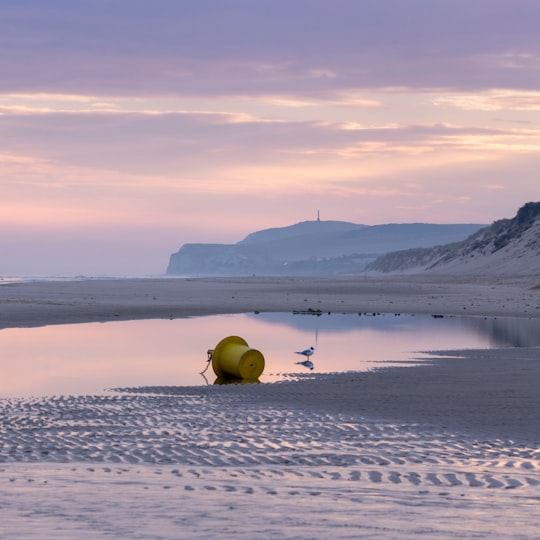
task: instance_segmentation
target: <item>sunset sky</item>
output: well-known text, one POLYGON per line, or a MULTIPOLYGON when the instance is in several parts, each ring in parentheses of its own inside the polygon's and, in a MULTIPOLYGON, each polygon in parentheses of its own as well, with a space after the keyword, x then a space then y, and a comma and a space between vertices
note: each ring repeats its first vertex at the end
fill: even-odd
POLYGON ((253 231, 315 219, 350 221, 369 225, 393 222, 486 223, 513 215, 524 202, 540 200, 540 2, 536 0, 44 0, 1 0, 0 13, 0 275, 144 275, 164 273, 170 254, 187 242, 235 243, 253 231))

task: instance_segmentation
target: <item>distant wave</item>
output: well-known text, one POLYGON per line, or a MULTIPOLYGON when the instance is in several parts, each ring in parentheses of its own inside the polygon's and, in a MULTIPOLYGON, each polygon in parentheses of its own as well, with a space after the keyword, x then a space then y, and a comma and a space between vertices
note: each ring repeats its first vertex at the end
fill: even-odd
POLYGON ((0 285, 4 285, 16 283, 45 282, 60 282, 77 281, 100 280, 111 280, 134 279, 168 279, 172 276, 161 274, 159 275, 115 275, 93 276, 80 275, 66 276, 55 275, 45 276, 0 276, 0 285))

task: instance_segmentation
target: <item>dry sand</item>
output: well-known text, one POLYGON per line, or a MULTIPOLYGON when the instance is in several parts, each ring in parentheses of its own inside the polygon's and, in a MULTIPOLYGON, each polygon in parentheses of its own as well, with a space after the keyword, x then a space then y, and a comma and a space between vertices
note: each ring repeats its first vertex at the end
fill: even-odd
MULTIPOLYGON (((511 348, 494 350, 439 352, 439 357, 426 365, 323 376, 310 380, 262 385, 132 388, 101 396, 54 396, 42 398, 0 400, 0 478, 0 538, 100 538, 334 538, 540 538, 540 349, 511 348)), ((214 313, 308 310, 351 312, 382 312, 540 316, 540 290, 535 279, 422 279, 411 277, 387 279, 182 279, 30 283, 0 286, 1 327, 119 319, 191 316, 214 313)))
POLYGON ((180 317, 227 313, 264 312, 287 312, 307 309, 347 313, 366 312, 438 313, 495 316, 540 317, 540 277, 499 278, 486 276, 476 278, 426 275, 422 276, 375 277, 289 278, 216 278, 196 279, 182 278, 95 280, 17 283, 0 286, 0 328, 9 327, 98 321, 180 317))

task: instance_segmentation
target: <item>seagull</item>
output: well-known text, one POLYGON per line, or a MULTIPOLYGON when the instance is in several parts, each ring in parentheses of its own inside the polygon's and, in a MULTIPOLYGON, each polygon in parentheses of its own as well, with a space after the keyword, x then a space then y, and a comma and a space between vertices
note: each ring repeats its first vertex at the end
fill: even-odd
POLYGON ((304 356, 305 356, 306 360, 295 363, 305 366, 311 370, 313 370, 314 366, 314 365, 309 359, 309 357, 313 354, 315 350, 313 346, 309 348, 302 351, 296 351, 295 354, 300 354, 304 356))
POLYGON ((311 370, 313 370, 314 366, 314 364, 309 360, 303 360, 305 361, 297 362, 296 363, 304 366, 310 369, 311 370))
POLYGON ((295 354, 299 354, 303 355, 307 358, 313 354, 315 350, 313 346, 309 348, 302 351, 296 351, 295 354))

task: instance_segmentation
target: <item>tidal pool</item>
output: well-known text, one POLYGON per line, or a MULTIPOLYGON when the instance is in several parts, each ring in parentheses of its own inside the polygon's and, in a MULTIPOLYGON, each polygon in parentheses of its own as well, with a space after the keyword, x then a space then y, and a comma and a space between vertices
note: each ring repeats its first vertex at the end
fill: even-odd
POLYGON ((103 393, 111 388, 141 386, 187 386, 213 384, 216 378, 211 367, 201 376, 207 364, 207 351, 214 348, 222 338, 232 335, 240 336, 264 354, 266 367, 259 381, 268 382, 320 373, 367 370, 378 367, 419 362, 428 357, 420 351, 451 349, 533 346, 540 346, 540 319, 522 319, 466 317, 439 317, 420 315, 369 314, 355 315, 333 314, 308 315, 287 313, 252 313, 167 320, 142 320, 123 322, 91 323, 0 330, 0 397, 20 397, 103 393), (297 363, 304 358, 294 353, 311 346, 315 347, 313 372, 297 363))

